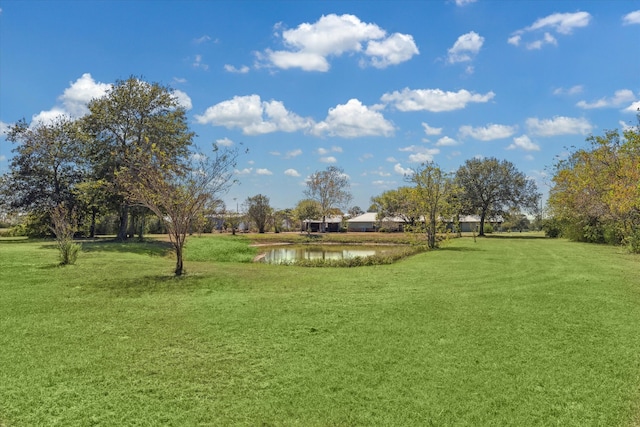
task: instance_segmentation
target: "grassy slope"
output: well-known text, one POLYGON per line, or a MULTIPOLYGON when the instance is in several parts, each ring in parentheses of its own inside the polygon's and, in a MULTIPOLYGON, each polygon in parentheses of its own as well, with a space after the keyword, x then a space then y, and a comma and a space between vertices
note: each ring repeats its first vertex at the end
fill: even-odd
POLYGON ((170 277, 172 262, 164 257, 164 246, 89 246, 73 267, 56 268, 56 251, 49 243, 0 242, 0 424, 15 425, 369 425, 629 425, 638 409, 640 378, 640 260, 611 248, 541 239, 461 239, 439 251, 422 254, 393 265, 347 269, 312 269, 205 260, 214 253, 230 253, 235 241, 192 239, 187 250, 189 275, 179 281, 170 277), (225 250, 206 249, 214 243, 225 250))

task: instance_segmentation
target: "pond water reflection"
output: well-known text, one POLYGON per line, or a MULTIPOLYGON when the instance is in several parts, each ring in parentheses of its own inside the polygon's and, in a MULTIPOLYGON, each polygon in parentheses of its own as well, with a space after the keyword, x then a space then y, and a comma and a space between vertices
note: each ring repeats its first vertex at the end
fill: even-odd
POLYGON ((272 248, 266 251, 264 255, 260 257, 260 261, 265 263, 276 264, 291 263, 300 260, 312 260, 316 259, 331 260, 349 259, 356 257, 368 257, 382 252, 382 249, 357 247, 351 248, 347 248, 343 246, 334 247, 326 246, 306 246, 302 247, 298 246, 293 246, 289 247, 282 247, 272 248))

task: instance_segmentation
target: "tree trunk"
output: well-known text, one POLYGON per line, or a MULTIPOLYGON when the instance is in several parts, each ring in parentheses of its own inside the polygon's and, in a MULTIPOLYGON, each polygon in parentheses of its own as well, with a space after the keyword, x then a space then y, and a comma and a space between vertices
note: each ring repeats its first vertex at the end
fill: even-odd
POLYGON ((89 237, 93 239, 95 236, 96 219, 97 211, 97 210, 94 206, 91 211, 91 220, 90 231, 90 235, 89 237))
POLYGON ((484 231, 484 223, 486 215, 486 210, 483 209, 481 214, 480 221, 479 231, 478 236, 485 236, 484 231))
POLYGON ((177 244, 176 246, 176 267, 174 272, 176 277, 177 276, 181 276, 183 274, 184 270, 183 261, 183 255, 181 246, 180 249, 177 244))
POLYGON ((123 203, 120 209, 119 218, 119 227, 117 236, 117 240, 122 241, 127 239, 128 224, 129 214, 129 204, 123 203))

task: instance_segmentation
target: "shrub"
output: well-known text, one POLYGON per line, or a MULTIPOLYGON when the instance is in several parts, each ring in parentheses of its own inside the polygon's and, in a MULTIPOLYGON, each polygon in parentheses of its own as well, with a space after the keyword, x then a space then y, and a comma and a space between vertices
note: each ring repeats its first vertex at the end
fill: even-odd
POLYGON ((51 228, 54 233, 58 247, 61 265, 70 265, 75 263, 79 252, 81 248, 80 244, 74 243, 73 238, 77 228, 77 221, 74 208, 69 212, 63 203, 51 210, 51 218, 53 225, 51 228))
POLYGON ((494 228, 491 223, 486 223, 484 227, 484 233, 486 234, 490 234, 494 232, 494 228))

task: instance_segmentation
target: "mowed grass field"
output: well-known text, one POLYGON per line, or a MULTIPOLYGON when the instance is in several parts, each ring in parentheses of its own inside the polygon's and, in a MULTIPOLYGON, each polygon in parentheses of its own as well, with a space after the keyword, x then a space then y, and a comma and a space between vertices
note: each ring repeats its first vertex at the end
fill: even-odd
POLYGON ((202 236, 189 238, 185 278, 171 278, 173 263, 163 243, 147 244, 85 243, 76 265, 59 268, 54 242, 0 239, 0 426, 379 426, 640 426, 640 258, 616 248, 540 238, 498 237, 455 240, 439 250, 420 254, 391 265, 353 268, 308 268, 247 263, 256 254, 245 237, 202 236))

